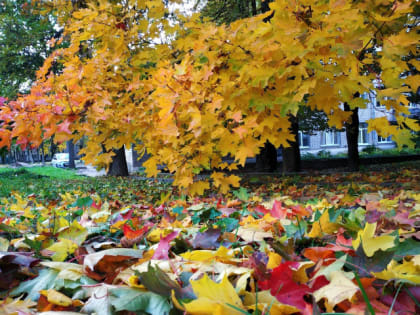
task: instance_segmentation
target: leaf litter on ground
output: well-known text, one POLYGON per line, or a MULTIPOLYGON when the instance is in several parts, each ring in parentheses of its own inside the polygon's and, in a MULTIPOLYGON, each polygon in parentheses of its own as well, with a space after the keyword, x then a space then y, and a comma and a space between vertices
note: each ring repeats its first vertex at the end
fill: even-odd
POLYGON ((0 199, 0 313, 11 314, 60 313, 95 314, 312 314, 316 313, 381 314, 420 314, 420 172, 414 163, 394 170, 351 173, 316 174, 265 178, 257 185, 254 180, 243 180, 241 188, 223 196, 216 193, 201 197, 187 197, 163 182, 115 179, 76 179, 47 186, 43 180, 32 182, 33 188, 17 187, 0 199))

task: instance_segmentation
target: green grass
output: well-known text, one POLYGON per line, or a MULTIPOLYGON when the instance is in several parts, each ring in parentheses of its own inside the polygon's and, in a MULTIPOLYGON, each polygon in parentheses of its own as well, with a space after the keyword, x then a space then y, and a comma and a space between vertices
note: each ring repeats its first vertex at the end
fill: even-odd
POLYGON ((10 168, 0 167, 0 199, 4 197, 8 198, 15 192, 23 196, 36 195, 38 200, 47 202, 61 199, 60 195, 68 192, 72 192, 82 196, 88 196, 94 192, 102 199, 107 200, 119 200, 123 202, 129 202, 136 203, 141 202, 147 199, 156 201, 160 199, 162 194, 166 194, 170 189, 170 183, 162 183, 151 180, 138 180, 131 178, 126 178, 104 177, 92 178, 76 175, 75 171, 50 167, 42 167, 10 168))
POLYGON ((82 177, 82 176, 76 174, 76 170, 62 169, 49 166, 42 167, 28 167, 14 168, 4 167, 0 168, 0 176, 12 176, 17 174, 22 175, 26 174, 36 176, 43 176, 56 179, 78 179, 82 177))

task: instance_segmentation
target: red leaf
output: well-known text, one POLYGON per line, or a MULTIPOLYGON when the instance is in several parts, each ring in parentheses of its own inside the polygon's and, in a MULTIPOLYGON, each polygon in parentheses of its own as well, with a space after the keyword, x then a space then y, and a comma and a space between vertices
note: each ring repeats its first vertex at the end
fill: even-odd
POLYGON ((298 262, 286 262, 273 269, 273 270, 269 279, 267 280, 257 282, 260 290, 270 290, 271 294, 276 297, 279 302, 297 307, 301 310, 305 310, 307 304, 304 299, 305 295, 312 292, 311 288, 304 284, 299 284, 293 281, 293 271, 291 267, 298 268, 298 262))
MULTIPOLYGON (((335 256, 334 251, 328 248, 324 247, 313 247, 309 248, 306 248, 303 253, 303 256, 307 258, 316 263, 320 260, 325 260, 329 258, 335 258, 335 256)), ((328 264, 330 264, 334 262, 332 259, 328 264)))
POLYGON ((145 234, 149 229, 149 226, 145 226, 142 228, 138 230, 133 230, 129 225, 125 224, 123 226, 123 230, 124 236, 128 239, 133 239, 138 238, 145 234))
POLYGON ((152 258, 153 259, 169 259, 168 254, 170 247, 170 242, 174 239, 175 239, 179 232, 177 231, 173 231, 173 232, 169 234, 165 237, 161 239, 155 252, 152 258))
POLYGON ((70 121, 66 120, 64 122, 59 125, 58 126, 57 131, 59 132, 63 132, 69 134, 73 133, 69 130, 69 127, 71 123, 70 121))
POLYGON ((281 219, 285 219, 287 215, 287 208, 282 207, 282 202, 277 200, 275 200, 271 212, 271 216, 275 218, 281 219))

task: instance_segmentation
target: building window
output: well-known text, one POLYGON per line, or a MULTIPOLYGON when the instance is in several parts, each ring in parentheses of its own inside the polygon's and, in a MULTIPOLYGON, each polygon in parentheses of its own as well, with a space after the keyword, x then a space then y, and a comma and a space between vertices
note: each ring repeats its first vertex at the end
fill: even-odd
POLYGON ((392 142, 391 137, 391 136, 386 137, 386 138, 379 136, 378 137, 378 143, 390 143, 392 142))
POLYGON ((306 134, 301 131, 299 131, 298 134, 299 147, 302 148, 308 148, 310 145, 310 135, 306 134))
POLYGON ((363 123, 365 124, 360 124, 359 127, 358 143, 359 145, 368 144, 368 131, 367 124, 363 123))
POLYGON ((326 146, 330 146, 339 145, 340 143, 340 133, 335 131, 327 131, 322 133, 321 144, 321 145, 326 146))

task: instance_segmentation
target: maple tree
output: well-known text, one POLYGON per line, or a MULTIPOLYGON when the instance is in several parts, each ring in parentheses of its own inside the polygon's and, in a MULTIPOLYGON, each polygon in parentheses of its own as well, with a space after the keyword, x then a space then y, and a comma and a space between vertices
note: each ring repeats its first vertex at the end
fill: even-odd
POLYGON ((43 138, 55 135, 57 141, 86 137, 85 160, 104 166, 110 163, 114 154, 112 150, 135 142, 139 151, 146 149, 151 156, 145 164, 148 176, 157 175, 157 165, 164 164, 174 175, 174 184, 197 194, 210 187, 208 182, 193 179, 195 175, 206 169, 217 169, 211 176, 214 187, 226 192, 230 185, 238 186, 239 178, 220 171, 230 171, 257 154, 267 141, 278 147, 293 141, 288 115, 295 115, 301 105, 326 112, 331 126, 342 128, 351 116, 350 110, 365 106, 366 101, 356 95, 375 89, 378 79, 385 88, 377 91, 378 99, 389 109, 394 109, 397 125, 391 125, 384 117, 369 121, 369 131, 374 129, 382 136, 392 135, 399 145, 410 145, 411 130, 418 130, 418 125, 408 117, 408 101, 403 92, 418 87, 417 76, 401 77, 408 64, 400 58, 417 50, 417 25, 407 30, 405 25, 414 23, 417 1, 350 2, 346 1, 273 1, 267 13, 219 26, 192 18, 180 19, 180 23, 170 22, 168 9, 161 0, 122 3, 107 1, 86 1, 85 5, 75 8, 65 1, 48 1, 61 10, 58 19, 65 27, 65 36, 70 36, 70 46, 56 51, 38 72, 38 80, 29 95, 2 107, 1 145, 9 145, 12 138, 22 145, 39 145, 43 138), (64 67, 58 75, 51 73, 50 68, 57 63, 64 67), (222 158, 229 155, 235 159, 233 164, 226 163, 222 158), (81 49, 89 52, 83 59, 78 54, 81 49))

